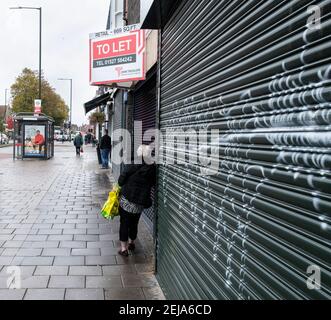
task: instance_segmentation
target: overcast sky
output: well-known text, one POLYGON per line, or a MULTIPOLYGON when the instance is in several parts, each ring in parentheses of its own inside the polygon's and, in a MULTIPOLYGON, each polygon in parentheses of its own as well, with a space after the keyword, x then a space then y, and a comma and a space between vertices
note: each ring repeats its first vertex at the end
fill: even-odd
POLYGON ((97 32, 105 30, 107 21, 109 4, 110 0, 0 0, 0 104, 5 104, 5 89, 10 87, 14 82, 16 78, 26 66, 37 71, 39 67, 39 10, 10 10, 9 7, 24 6, 42 7, 43 18, 42 59, 42 67, 45 77, 56 90, 69 106, 70 88, 70 81, 58 81, 57 78, 73 78, 73 123, 80 125, 86 121, 83 104, 94 97, 97 88, 89 85, 88 61, 89 57, 89 33, 97 32))

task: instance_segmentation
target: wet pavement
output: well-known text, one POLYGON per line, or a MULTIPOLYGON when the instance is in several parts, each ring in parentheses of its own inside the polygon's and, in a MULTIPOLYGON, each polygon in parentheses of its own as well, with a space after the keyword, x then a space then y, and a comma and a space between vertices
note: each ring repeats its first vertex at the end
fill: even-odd
POLYGON ((89 146, 85 147, 83 155, 77 158, 72 143, 56 144, 54 159, 48 160, 12 160, 12 148, 0 148, 0 299, 59 299, 136 300, 165 299, 153 273, 153 264, 152 239, 143 220, 140 221, 136 253, 127 258, 117 255, 119 243, 118 239, 119 219, 108 221, 101 217, 99 212, 114 182, 110 171, 99 169, 95 149, 89 146))

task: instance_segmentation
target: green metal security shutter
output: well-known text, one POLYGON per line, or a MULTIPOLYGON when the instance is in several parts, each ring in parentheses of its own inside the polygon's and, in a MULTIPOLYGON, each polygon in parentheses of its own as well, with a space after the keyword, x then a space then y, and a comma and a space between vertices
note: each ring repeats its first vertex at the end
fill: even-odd
MULTIPOLYGON (((146 80, 138 84, 134 94, 134 109, 133 113, 134 117, 134 121, 141 121, 141 133, 137 130, 135 131, 134 136, 135 143, 134 144, 134 155, 136 155, 136 150, 139 146, 142 143, 147 145, 151 143, 150 139, 144 140, 144 134, 147 130, 151 129, 155 129, 156 113, 156 77, 155 68, 152 68, 147 75, 146 80)), ((151 232, 152 232, 154 225, 154 200, 153 204, 150 208, 143 210, 143 215, 148 226, 151 232)), ((152 199, 154 199, 154 188, 151 195, 152 199)))
POLYGON ((142 130, 140 133, 137 129, 134 136, 136 150, 141 143, 145 144, 149 144, 152 142, 149 140, 144 140, 144 134, 147 130, 151 129, 155 129, 156 113, 156 78, 155 69, 153 69, 153 73, 144 82, 140 83, 139 87, 135 90, 134 97, 134 112, 133 110, 134 121, 141 121, 142 130))
POLYGON ((331 299, 331 227, 331 131, 331 81, 330 53, 331 49, 331 1, 310 1, 306 0, 288 1, 223 1, 198 0, 182 2, 162 30, 160 127, 166 142, 169 138, 168 129, 220 129, 220 139, 216 142, 221 162, 218 173, 210 176, 201 176, 197 165, 160 164, 158 180, 158 238, 157 261, 158 279, 167 297, 171 299, 331 299), (321 269, 321 289, 308 289, 307 281, 311 264, 321 269), (306 10, 312 5, 318 5, 322 14, 321 28, 306 28, 311 14, 306 10))

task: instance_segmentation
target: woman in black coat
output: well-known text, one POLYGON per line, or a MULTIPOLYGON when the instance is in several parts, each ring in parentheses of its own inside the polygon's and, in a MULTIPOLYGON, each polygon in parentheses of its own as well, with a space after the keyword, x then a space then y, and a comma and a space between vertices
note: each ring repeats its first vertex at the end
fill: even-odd
POLYGON ((138 225, 139 219, 143 210, 152 206, 151 193, 151 188, 155 185, 156 177, 156 169, 155 164, 146 164, 148 157, 150 160, 150 147, 146 145, 142 145, 138 148, 137 155, 143 157, 142 164, 133 164, 127 165, 118 179, 118 183, 121 188, 120 206, 119 210, 120 214, 120 228, 119 232, 121 244, 121 248, 118 253, 123 256, 128 256, 128 250, 132 251, 136 248, 134 242, 137 237, 138 225))

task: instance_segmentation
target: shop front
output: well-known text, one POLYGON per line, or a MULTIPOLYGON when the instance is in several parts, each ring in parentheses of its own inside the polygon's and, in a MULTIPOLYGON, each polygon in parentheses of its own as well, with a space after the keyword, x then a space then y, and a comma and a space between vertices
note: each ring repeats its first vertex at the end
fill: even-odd
POLYGON ((148 29, 160 28, 158 74, 160 93, 158 111, 159 128, 164 138, 163 151, 169 158, 158 166, 157 203, 157 277, 167 299, 243 299, 247 300, 268 299, 329 299, 331 294, 330 241, 331 184, 330 131, 331 119, 330 106, 330 1, 315 1, 322 17, 312 25, 311 0, 289 1, 177 1, 155 0, 141 27, 148 29), (323 278, 317 290, 313 290, 309 281, 315 269, 323 278), (202 169, 210 162, 217 168, 210 174, 202 169))

